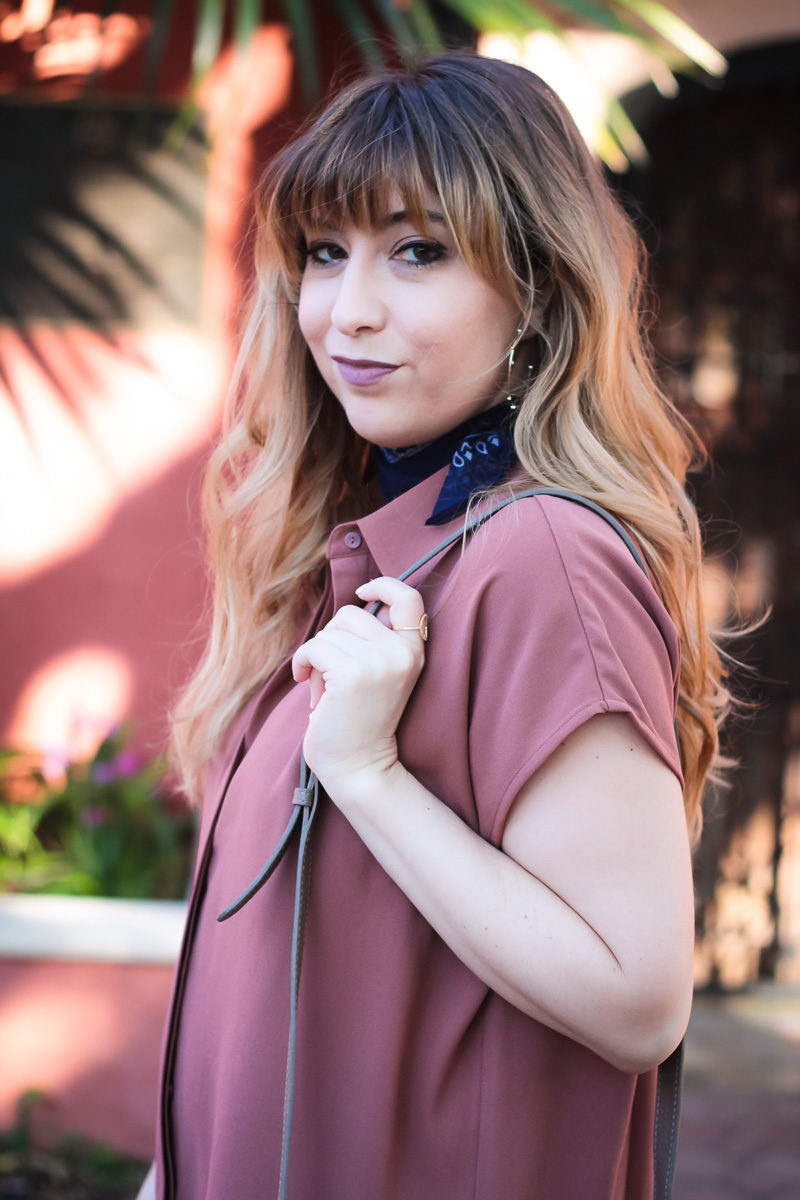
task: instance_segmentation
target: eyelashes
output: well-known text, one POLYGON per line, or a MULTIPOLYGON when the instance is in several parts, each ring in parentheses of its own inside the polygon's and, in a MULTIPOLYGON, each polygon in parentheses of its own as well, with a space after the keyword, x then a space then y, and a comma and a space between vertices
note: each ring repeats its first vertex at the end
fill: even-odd
MULTIPOLYGON (((434 265, 446 256, 447 250, 440 242, 417 239, 399 246, 392 254, 392 258, 398 258, 403 263, 416 269, 423 269, 434 265), (414 258, 400 257, 410 253, 414 258)), ((323 240, 316 240, 303 247, 304 261, 323 268, 345 260, 348 254, 337 243, 323 240)))
POLYGON ((417 267, 428 267, 441 260, 446 254, 445 247, 438 242, 422 241, 415 241, 405 245, 398 250, 398 253, 404 253, 412 250, 416 253, 422 252, 427 257, 410 263, 417 267))
POLYGON ((340 261, 340 259, 335 258, 325 258, 321 256, 330 251, 343 253, 339 247, 335 243, 322 241, 314 241, 304 247, 303 252, 304 258, 306 262, 311 262, 319 266, 325 266, 334 261, 340 261))

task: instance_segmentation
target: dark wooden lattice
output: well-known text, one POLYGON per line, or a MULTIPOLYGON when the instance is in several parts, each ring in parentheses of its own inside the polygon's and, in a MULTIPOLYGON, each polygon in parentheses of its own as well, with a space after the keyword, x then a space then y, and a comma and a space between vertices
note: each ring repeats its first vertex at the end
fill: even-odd
POLYGON ((752 668, 731 673, 735 691, 759 703, 759 711, 731 724, 726 748, 742 761, 731 789, 708 797, 705 837, 696 857, 699 980, 710 985, 738 986, 762 977, 800 980, 800 444, 800 87, 797 46, 748 53, 734 61, 726 84, 717 93, 688 84, 679 99, 646 116, 648 97, 642 92, 630 104, 646 117, 650 168, 619 185, 650 245, 657 307, 653 336, 667 389, 700 431, 713 456, 710 466, 690 477, 691 490, 700 512, 709 556, 708 590, 711 613, 749 621, 771 603, 773 616, 759 632, 725 645, 752 668))

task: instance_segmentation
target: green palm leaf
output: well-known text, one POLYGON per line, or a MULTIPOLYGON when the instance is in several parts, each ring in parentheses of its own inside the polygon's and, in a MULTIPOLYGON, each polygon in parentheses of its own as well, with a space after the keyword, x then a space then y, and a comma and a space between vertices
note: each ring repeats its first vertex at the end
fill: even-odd
POLYGON ((333 0, 335 6, 343 23, 349 32, 351 38, 364 64, 368 71, 379 71, 385 68, 386 60, 379 44, 374 26, 364 11, 363 5, 356 0, 333 0))
POLYGON ((426 0, 412 0, 409 12, 410 18, 419 39, 422 44, 433 49, 439 49, 442 45, 442 37, 438 26, 426 0))
MULTIPOLYGON (((310 108, 320 97, 322 89, 317 50, 317 42, 314 24, 306 0, 281 0, 281 6, 294 35, 294 49, 305 102, 310 108)), ((223 7, 225 0, 209 0, 223 7)))
POLYGON ((205 77, 217 58, 221 49, 223 28, 225 13, 225 5, 218 0, 199 0, 197 11, 197 19, 192 57, 192 90, 196 88, 197 83, 205 77))
POLYGON ((146 46, 143 69, 143 87, 147 95, 155 94, 176 0, 153 0, 152 19, 152 30, 146 46))
POLYGON ((398 46, 405 49, 409 49, 419 45, 419 40, 407 13, 390 0, 375 0, 375 5, 380 15, 398 46))
MULTIPOLYGON (((661 68, 653 74, 658 85, 673 91, 671 71, 692 63, 711 75, 722 75, 727 65, 722 55, 660 0, 561 0, 543 5, 529 0, 440 0, 440 5, 482 33, 503 33, 520 40, 535 32, 548 33, 568 45, 566 30, 575 26, 590 27, 631 38, 660 60, 661 68)), ((442 31, 427 0, 331 0, 339 18, 367 71, 384 68, 386 36, 401 50, 441 48, 443 42, 442 31)), ((227 10, 226 0, 197 0, 191 84, 179 125, 184 130, 196 114, 195 101, 198 85, 216 60, 222 44, 227 10)), ((311 0, 280 0, 280 9, 291 28, 298 73, 307 108, 319 101, 322 85, 317 44, 317 25, 311 0)), ((610 100, 599 152, 608 162, 618 157, 619 147, 629 159, 640 159, 645 152, 637 133, 618 101, 610 100)), ((154 93, 170 25, 175 19, 175 0, 154 0, 153 29, 145 56, 143 86, 146 93, 154 93)), ((262 0, 231 0, 233 40, 239 53, 246 51, 261 21, 272 15, 262 0)))
POLYGON ((234 0, 233 36, 237 52, 241 57, 246 53, 259 26, 262 18, 261 9, 261 0, 234 0))
POLYGON ((616 0, 614 7, 618 9, 627 9, 647 24, 690 60, 712 75, 719 75, 725 72, 727 65, 723 56, 684 21, 664 5, 654 0, 616 0))

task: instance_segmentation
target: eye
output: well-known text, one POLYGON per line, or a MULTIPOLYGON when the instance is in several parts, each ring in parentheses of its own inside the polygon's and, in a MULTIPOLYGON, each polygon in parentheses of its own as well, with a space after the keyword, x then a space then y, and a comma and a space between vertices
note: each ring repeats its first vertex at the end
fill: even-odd
POLYGON ((444 246, 437 242, 416 240, 408 243, 398 248, 396 255, 411 255, 403 261, 415 267, 426 267, 431 266, 442 258, 446 252, 444 246))
POLYGON ((322 267, 335 261, 339 261, 346 256, 345 251, 339 246, 332 242, 319 240, 311 243, 305 249, 306 260, 322 267))

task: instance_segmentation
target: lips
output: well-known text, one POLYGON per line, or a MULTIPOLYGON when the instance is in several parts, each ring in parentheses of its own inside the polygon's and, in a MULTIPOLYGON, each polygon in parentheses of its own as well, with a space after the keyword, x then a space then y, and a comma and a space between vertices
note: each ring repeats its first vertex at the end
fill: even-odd
POLYGON ((373 360, 361 359, 355 360, 334 356, 340 373, 344 381, 349 384, 359 386, 366 386, 376 383, 398 369, 398 365, 373 360))

